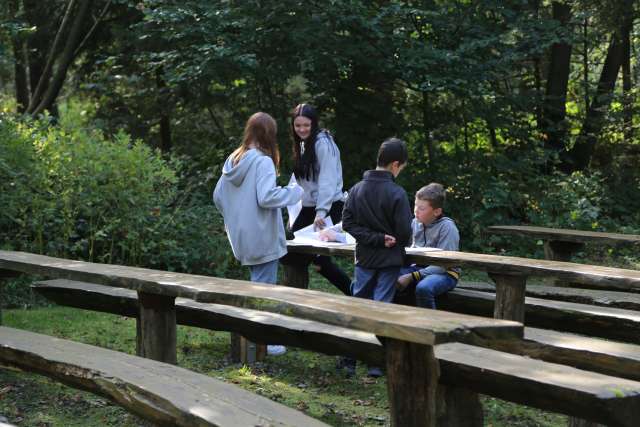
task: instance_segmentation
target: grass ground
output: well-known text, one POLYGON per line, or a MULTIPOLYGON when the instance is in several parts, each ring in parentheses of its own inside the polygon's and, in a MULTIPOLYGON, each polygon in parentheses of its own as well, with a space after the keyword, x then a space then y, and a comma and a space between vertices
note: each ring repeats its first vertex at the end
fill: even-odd
MULTIPOLYGON (((265 362, 251 367, 230 363, 227 358, 229 334, 182 326, 178 330, 178 362, 180 366, 229 382, 304 412, 334 426, 376 426, 388 424, 388 407, 385 378, 371 379, 366 376, 366 367, 359 365, 355 378, 346 378, 335 370, 335 358, 292 348, 285 355, 277 357, 268 356, 265 362)), ((100 397, 63 386, 44 377, 8 369, 0 369, 0 416, 5 416, 8 422, 21 426, 147 426, 148 424, 100 397)), ((124 317, 62 307, 51 306, 28 309, 12 309, 3 311, 3 325, 82 342, 132 354, 135 352, 135 321, 124 317)), ((491 398, 483 398, 486 425, 498 427, 517 426, 566 426, 566 417, 537 410, 491 398)), ((327 283, 313 273, 311 288, 333 291, 327 283)))

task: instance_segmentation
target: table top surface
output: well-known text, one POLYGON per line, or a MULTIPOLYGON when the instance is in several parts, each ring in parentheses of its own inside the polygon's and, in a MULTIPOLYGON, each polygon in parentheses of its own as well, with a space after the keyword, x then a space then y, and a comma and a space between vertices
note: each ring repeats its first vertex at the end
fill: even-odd
POLYGON ((0 269, 19 271, 24 273, 89 282, 164 296, 189 298, 199 302, 220 304, 262 310, 369 332, 380 336, 429 345, 457 341, 469 343, 487 339, 513 339, 522 337, 523 329, 521 323, 433 310, 426 317, 424 309, 379 302, 316 291, 255 283, 244 281, 124 266, 93 263, 56 258, 22 252, 0 251, 0 269))
POLYGON ((622 243, 640 243, 640 235, 589 231, 581 230, 563 229, 535 226, 491 226, 486 229, 491 233, 496 234, 503 234, 529 236, 543 239, 583 243, 621 244, 622 243))

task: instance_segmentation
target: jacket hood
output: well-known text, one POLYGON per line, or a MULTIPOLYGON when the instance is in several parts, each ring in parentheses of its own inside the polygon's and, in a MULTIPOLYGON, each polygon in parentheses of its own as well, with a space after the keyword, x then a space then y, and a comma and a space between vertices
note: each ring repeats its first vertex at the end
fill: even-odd
POLYGON ((241 160, 239 161, 237 165, 233 166, 231 156, 226 160, 223 169, 222 178, 228 181, 235 186, 241 186, 248 172, 255 161, 264 154, 255 149, 250 149, 245 154, 241 160))

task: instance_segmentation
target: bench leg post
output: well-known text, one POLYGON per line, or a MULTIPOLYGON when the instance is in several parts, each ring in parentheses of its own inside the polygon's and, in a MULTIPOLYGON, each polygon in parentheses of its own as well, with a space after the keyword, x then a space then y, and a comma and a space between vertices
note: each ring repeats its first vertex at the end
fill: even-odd
POLYGON ((0 327, 3 323, 2 314, 2 309, 5 300, 4 295, 4 287, 6 280, 12 278, 17 277, 21 275, 21 273, 10 270, 0 269, 0 327))
POLYGON ((496 296, 494 308, 494 318, 517 321, 524 324, 525 310, 525 300, 526 276, 502 274, 489 272, 489 276, 496 284, 496 296))
POLYGON ((439 386, 437 406, 438 414, 437 423, 438 427, 484 427, 484 417, 482 405, 478 394, 467 390, 455 387, 439 386))
POLYGON ((166 296, 138 292, 139 312, 137 327, 137 354, 142 357, 173 364, 177 364, 176 336, 176 321, 175 298, 166 296))
POLYGON ((231 361, 235 363, 241 363, 247 365, 251 365, 256 362, 263 361, 266 355, 266 345, 261 343, 255 343, 247 339, 236 333, 230 333, 230 342, 231 346, 230 357, 231 361))
POLYGON ((386 338, 384 342, 386 358, 388 399, 389 398, 391 426, 416 427, 435 427, 437 422, 436 403, 439 375, 439 364, 435 356, 433 346, 419 344, 386 338))

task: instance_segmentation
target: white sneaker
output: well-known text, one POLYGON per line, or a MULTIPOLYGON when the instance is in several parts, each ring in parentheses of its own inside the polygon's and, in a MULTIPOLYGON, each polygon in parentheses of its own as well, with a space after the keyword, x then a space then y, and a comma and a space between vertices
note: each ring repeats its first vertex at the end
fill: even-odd
POLYGON ((286 353, 286 347, 282 345, 268 345, 267 348, 267 354, 270 355, 274 356, 278 356, 282 355, 286 353))

